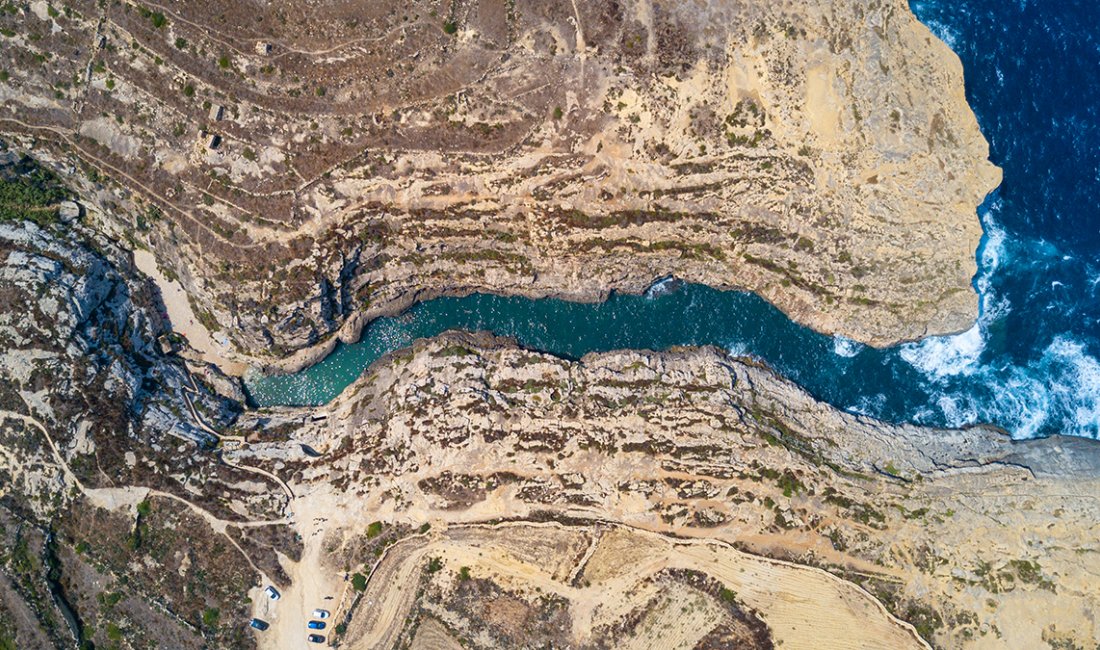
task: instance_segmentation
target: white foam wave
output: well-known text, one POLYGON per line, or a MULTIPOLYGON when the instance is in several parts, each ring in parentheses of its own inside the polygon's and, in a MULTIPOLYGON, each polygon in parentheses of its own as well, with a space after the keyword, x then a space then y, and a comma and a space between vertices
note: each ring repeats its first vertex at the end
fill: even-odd
POLYGON ((1097 438, 1100 434, 1100 361, 1088 354, 1084 345, 1067 337, 1058 336, 1045 351, 1041 363, 1043 374, 1051 379, 1048 388, 1052 405, 1065 414, 1067 423, 1073 427, 1061 433, 1097 438))
POLYGON ((973 403, 969 398, 958 396, 941 395, 937 400, 937 405, 943 414, 945 425, 952 427, 960 427, 976 422, 978 418, 978 413, 973 403))
POLYGON ((907 362, 933 380, 937 380, 960 375, 970 375, 978 369, 978 362, 985 346, 981 324, 976 324, 967 331, 956 335, 941 337, 930 337, 919 342, 902 345, 900 349, 900 356, 907 362))
POLYGON ((1100 360, 1089 355, 1085 345, 1066 336, 1057 336, 1039 358, 1026 366, 1009 366, 998 369, 987 366, 969 370, 970 378, 989 389, 987 399, 952 391, 944 391, 934 398, 944 424, 955 427, 982 422, 994 422, 1006 427, 1018 440, 1051 433, 1095 438, 1100 437, 1100 360))
POLYGON ((957 37, 949 30, 948 26, 938 21, 932 20, 923 21, 936 37, 948 45, 953 51, 957 51, 957 37))
POLYGON ((841 357, 850 358, 857 356, 863 350, 865 346, 855 341, 839 336, 833 336, 833 344, 834 354, 841 357))
POLYGON ((1007 249, 1008 234, 1004 228, 1000 226, 994 218, 992 213, 999 212, 1003 204, 1000 198, 996 198, 986 211, 980 216, 985 237, 980 253, 979 262, 981 269, 975 283, 980 295, 985 296, 989 292, 991 278, 1003 262, 1009 257, 1007 249))
POLYGON ((962 333, 948 336, 934 337, 901 346, 900 355, 904 360, 934 381, 957 376, 969 376, 980 370, 979 361, 986 346, 985 333, 988 326, 1011 312, 1012 306, 1008 299, 997 295, 992 288, 991 279, 1001 264, 1009 258, 1007 246, 1008 234, 991 215, 1000 209, 1001 201, 997 198, 981 217, 985 234, 985 240, 980 253, 980 272, 975 281, 980 303, 980 314, 977 322, 968 330, 962 333))
POLYGON ((879 393, 873 396, 866 396, 860 397, 856 403, 848 408, 848 411, 854 413, 865 416, 874 417, 878 414, 882 413, 886 403, 886 395, 879 393))
POLYGON ((1096 290, 1100 285, 1100 271, 1091 265, 1087 265, 1086 270, 1087 282, 1091 290, 1096 290))
POLYGON ((1033 375, 1029 369, 1013 368, 1008 376, 999 380, 990 379, 991 400, 982 419, 1002 424, 1018 439, 1032 438, 1039 434, 1052 415, 1049 394, 1043 378, 1033 375))
POLYGON ((913 413, 912 418, 914 424, 930 426, 938 426, 941 422, 941 412, 935 409, 928 407, 922 407, 913 413))
POLYGON ((729 345, 727 349, 730 355, 736 357, 743 357, 750 356, 751 352, 748 346, 745 342, 736 342, 729 345))
POLYGON ((669 276, 658 280, 651 284, 649 288, 644 292, 644 296, 648 299, 658 298, 674 292, 680 288, 682 282, 673 276, 669 276))

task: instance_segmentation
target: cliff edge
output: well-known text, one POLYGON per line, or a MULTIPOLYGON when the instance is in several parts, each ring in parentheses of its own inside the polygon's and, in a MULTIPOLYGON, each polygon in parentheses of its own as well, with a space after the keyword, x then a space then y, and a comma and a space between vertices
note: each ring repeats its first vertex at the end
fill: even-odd
POLYGON ((365 321, 435 295, 473 292, 599 300, 611 290, 638 291, 662 276, 756 292, 811 328, 878 345, 967 329, 977 314, 974 253, 982 233, 974 209, 1000 180, 966 99, 959 59, 914 18, 904 1, 654 3, 647 0, 413 3, 396 11, 374 3, 335 3, 300 12, 288 1, 235 7, 204 0, 168 6, 82 1, 61 13, 22 8, 0 14, 5 57, 18 63, 0 84, 0 133, 59 168, 86 170, 85 193, 95 197, 112 231, 149 244, 167 274, 182 280, 204 325, 223 334, 237 360, 271 362, 357 334, 365 321))

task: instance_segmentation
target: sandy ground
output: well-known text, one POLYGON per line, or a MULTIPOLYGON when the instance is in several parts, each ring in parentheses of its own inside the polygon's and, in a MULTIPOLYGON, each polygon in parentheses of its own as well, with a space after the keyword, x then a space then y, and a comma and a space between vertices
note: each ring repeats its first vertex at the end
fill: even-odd
POLYGON ((151 278, 159 288, 173 330, 185 337, 191 347, 199 353, 203 361, 215 365, 227 374, 240 376, 249 368, 245 365, 228 359, 229 345, 227 340, 218 341, 196 318, 187 297, 187 292, 179 282, 170 280, 162 273, 152 252, 144 249, 134 249, 134 259, 137 269, 151 278))
POLYGON ((412 650, 462 650, 462 645, 450 635, 446 628, 433 619, 425 619, 420 625, 412 644, 412 650))
MULTIPOLYGON (((454 527, 425 539, 404 541, 391 548, 371 579, 365 595, 375 606, 358 610, 348 632, 348 646, 357 650, 391 646, 404 623, 417 585, 413 578, 429 555, 440 558, 448 567, 469 566, 471 574, 568 598, 574 615, 587 619, 579 627, 589 631, 644 603, 655 594, 644 586, 646 577, 666 568, 683 568, 706 572, 730 586, 746 604, 760 612, 783 648, 837 648, 928 648, 907 625, 898 621, 868 594, 852 584, 820 570, 747 554, 720 543, 676 541, 655 533, 619 528, 603 539, 614 553, 596 553, 589 562, 595 573, 605 578, 597 583, 575 588, 556 579, 553 574, 507 551, 494 539, 538 531, 555 538, 563 532, 554 525, 507 524, 497 527, 484 526, 454 527), (610 561, 621 550, 638 550, 627 556, 647 558, 643 561, 610 561)), ((650 613, 650 625, 643 624, 630 639, 623 639, 631 647, 690 647, 718 622, 718 612, 713 603, 687 608, 691 593, 661 593, 662 604, 650 613), (672 616, 688 609, 695 613, 691 616, 672 616)))
MULTIPOLYGON (((303 538, 304 547, 301 562, 296 563, 284 560, 283 565, 292 582, 290 587, 282 591, 279 601, 270 601, 262 592, 263 587, 255 589, 249 594, 255 604, 254 615, 270 623, 272 628, 258 636, 259 648, 290 650, 321 647, 307 642, 306 637, 310 634, 319 634, 328 639, 341 614, 340 605, 350 585, 341 574, 337 574, 323 568, 323 540, 325 531, 347 522, 347 511, 323 488, 291 501, 292 518, 303 538), (331 613, 324 630, 309 630, 306 626, 314 609, 325 609, 331 613)), ((361 526, 365 529, 367 522, 361 522, 361 526)))

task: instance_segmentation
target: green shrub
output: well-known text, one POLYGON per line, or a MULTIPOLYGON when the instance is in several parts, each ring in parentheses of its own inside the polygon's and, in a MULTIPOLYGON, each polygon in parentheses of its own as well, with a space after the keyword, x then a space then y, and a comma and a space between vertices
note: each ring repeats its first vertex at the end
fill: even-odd
POLYGON ((782 475, 778 478, 777 485, 782 490, 785 497, 789 498, 803 491, 805 487, 799 479, 789 470, 785 470, 782 475))
POLYGON ((355 573, 352 577, 352 585, 354 590, 358 592, 362 592, 366 590, 367 580, 366 576, 360 573, 355 573))
POLYGON ((202 614, 202 621, 205 626, 212 628, 217 626, 219 620, 220 614, 219 610, 217 608, 207 607, 202 614))
POLYGON ((43 227, 51 225, 56 219, 56 211, 55 204, 68 198, 68 194, 51 173, 39 168, 32 172, 10 180, 0 180, 0 222, 30 220, 43 227))
POLYGON ((139 10, 142 16, 150 20, 154 28, 160 29, 167 25, 167 18, 161 11, 154 12, 141 6, 139 10))

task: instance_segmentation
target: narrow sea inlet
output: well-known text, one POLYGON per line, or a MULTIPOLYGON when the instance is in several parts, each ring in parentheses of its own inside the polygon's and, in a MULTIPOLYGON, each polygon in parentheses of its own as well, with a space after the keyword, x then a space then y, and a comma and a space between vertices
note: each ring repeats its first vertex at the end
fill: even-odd
MULTIPOLYGON (((409 345, 416 338, 435 336, 447 330, 486 331, 515 338, 525 347, 575 359, 587 353, 627 348, 660 350, 679 345, 713 345, 763 360, 810 391, 816 397, 850 410, 888 420, 940 425, 961 425, 980 418, 1012 428, 1012 402, 1002 403, 1004 387, 989 383, 984 373, 943 375, 943 364, 966 364, 956 344, 980 337, 979 327, 967 334, 882 350, 818 334, 794 323, 767 302, 750 293, 718 291, 705 286, 688 284, 678 288, 658 284, 644 296, 614 294, 606 302, 593 304, 476 294, 462 298, 441 298, 420 304, 401 316, 377 319, 366 328, 359 343, 340 346, 321 362, 296 374, 252 379, 247 387, 258 406, 323 404, 334 398, 380 356, 409 345), (968 413, 948 406, 953 402, 989 407, 990 411, 968 413)), ((1030 436, 1072 427, 1071 403, 1063 413, 1052 413, 1039 426, 1015 431, 1030 436)), ((1081 422, 1080 435, 1089 435, 1086 422, 1081 422)))
POLYGON ((878 351, 801 328, 757 296, 693 286, 642 296, 615 295, 603 305, 478 295, 439 299, 415 307, 406 314, 373 322, 356 345, 342 346, 321 363, 295 375, 252 379, 248 388, 258 406, 327 403, 383 354, 450 329, 484 330, 518 339, 526 347, 575 358, 589 352, 623 348, 662 349, 675 345, 714 345, 763 360, 817 397, 845 409, 896 422, 956 426, 984 422, 1002 426, 1021 438, 1061 433, 1097 438, 1100 428, 1100 190, 1100 4, 1052 1, 1009 4, 995 0, 924 0, 910 3, 916 15, 957 52, 964 63, 968 98, 991 145, 991 159, 1004 169, 1004 184, 978 209, 987 237, 978 253, 981 317, 973 329, 961 334, 878 351))

